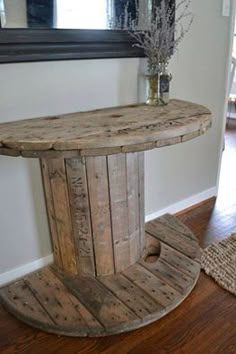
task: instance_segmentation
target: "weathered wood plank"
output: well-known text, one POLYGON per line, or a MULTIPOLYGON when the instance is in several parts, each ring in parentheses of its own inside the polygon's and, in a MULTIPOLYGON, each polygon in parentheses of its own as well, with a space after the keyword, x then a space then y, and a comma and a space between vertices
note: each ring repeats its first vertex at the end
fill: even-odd
POLYGON ((139 222, 140 242, 140 256, 142 257, 145 247, 145 210, 144 181, 144 153, 138 153, 138 176, 139 182, 138 180, 139 186, 138 198, 139 212, 139 222))
POLYGON ((81 275, 96 275, 94 260, 93 241, 91 227, 91 217, 90 212, 88 190, 86 174, 85 159, 83 158, 75 158, 73 159, 66 159, 65 161, 68 186, 70 207, 72 220, 73 232, 78 260, 78 273, 81 275))
POLYGON ((155 276, 155 275, 139 264, 136 264, 126 270, 122 273, 130 280, 150 295, 156 302, 164 307, 170 306, 173 302, 181 298, 181 294, 173 288, 155 276))
POLYGON ((20 156, 21 152, 19 150, 13 149, 2 147, 0 147, 0 155, 10 156, 15 157, 20 156))
POLYGON ((170 214, 166 214, 158 218, 158 222, 163 224, 168 227, 187 237, 193 241, 194 243, 198 243, 197 239, 191 230, 183 223, 178 220, 178 218, 170 214))
POLYGON ((50 117, 33 119, 7 123, 2 123, 0 131, 0 145, 10 149, 2 150, 2 153, 10 154, 14 154, 12 149, 20 152, 26 150, 33 151, 37 151, 36 155, 41 156, 39 152, 45 152, 51 150, 80 150, 83 155, 106 155, 122 151, 126 152, 141 151, 153 148, 178 143, 181 136, 183 141, 196 137, 196 135, 204 133, 209 127, 211 123, 211 113, 207 108, 193 103, 177 100, 171 100, 168 105, 161 107, 153 107, 142 104, 138 105, 120 107, 63 115, 59 117, 50 117))
POLYGON ((148 142, 140 144, 135 144, 127 146, 123 146, 121 149, 121 150, 123 153, 136 152, 140 151, 149 150, 155 148, 155 143, 153 142, 148 142))
MULTIPOLYGON (((8 299, 0 290, 0 298, 5 306, 14 314, 27 323, 53 333, 77 336, 100 336, 118 333, 141 327, 162 317, 181 303, 194 287, 200 272, 200 264, 192 260, 187 256, 147 233, 146 257, 120 273, 100 277, 72 275, 53 267, 54 274, 47 268, 34 273, 25 277, 25 284, 51 321, 46 320, 46 325, 42 320, 42 313, 38 308, 32 317, 30 313, 25 316, 24 307, 18 307, 13 298, 8 299)), ((178 224, 179 229, 186 229, 178 224)), ((170 230, 174 225, 170 223, 170 230)), ((196 242, 195 247, 199 247, 196 242)))
POLYGON ((75 249, 75 245, 73 237, 70 210, 69 201, 65 168, 64 159, 49 159, 48 162, 48 169, 52 193, 55 215, 53 216, 56 221, 57 232, 58 236, 57 239, 59 243, 62 262, 64 271, 70 273, 77 274, 77 263, 75 249))
POLYGON ((63 269, 63 265, 61 251, 61 245, 59 235, 57 228, 55 214, 54 203, 53 198, 53 194, 50 181, 49 170, 48 163, 49 163, 47 159, 41 159, 40 162, 44 189, 46 205, 47 209, 47 213, 50 229, 52 241, 54 260, 55 265, 61 269, 63 269))
POLYGON ((129 241, 128 218, 127 219, 128 211, 127 199, 126 180, 126 158, 125 154, 114 155, 108 156, 108 166, 109 186, 110 200, 111 212, 112 234, 113 241, 114 255, 115 271, 119 272, 126 268, 130 265, 130 245, 129 241))
POLYGON ((200 269, 200 264, 192 260, 186 256, 182 253, 172 248, 166 244, 165 243, 161 243, 161 250, 160 259, 169 264, 175 268, 179 271, 194 279, 196 279, 196 277, 199 273, 200 269))
POLYGON ((121 274, 117 274, 115 275, 106 277, 102 277, 98 280, 101 282, 121 300, 128 307, 139 317, 142 318, 158 311, 161 311, 164 307, 158 304, 144 291, 133 282, 126 278, 121 274))
POLYGON ((167 139, 159 140, 156 142, 156 146, 154 146, 158 148, 162 147, 176 144, 181 142, 181 137, 177 137, 179 136, 167 139))
POLYGON ((118 146, 118 147, 101 148, 93 149, 94 148, 88 149, 82 149, 80 152, 81 156, 96 156, 111 155, 120 153, 122 148, 118 146))
MULTIPOLYGON (((103 325, 97 320, 79 300, 79 299, 72 294, 65 286, 63 282, 64 277, 64 273, 60 271, 56 268, 52 266, 50 269, 56 276, 57 278, 61 280, 61 282, 64 286, 65 288, 66 294, 69 298, 73 297, 73 303, 75 298, 76 298, 75 308, 82 318, 88 329, 87 335, 90 336, 103 336, 105 331, 105 329, 103 325)), ((77 336, 80 330, 80 326, 76 329, 72 335, 73 335, 77 336)))
POLYGON ((24 150, 20 152, 23 157, 32 158, 43 158, 47 159, 52 158, 52 159, 63 158, 61 159, 70 158, 75 158, 80 156, 81 155, 79 151, 78 150, 58 151, 53 150, 43 151, 42 150, 36 151, 24 150))
POLYGON ((66 329, 69 328, 72 332, 75 328, 79 328, 80 333, 84 336, 88 333, 88 329, 82 317, 78 311, 78 302, 76 298, 67 292, 66 288, 64 286, 61 282, 48 268, 44 268, 44 269, 38 272, 25 277, 25 282, 37 299, 47 312, 55 323, 62 329, 66 329))
POLYGON ((177 250, 181 252, 188 257, 200 263, 200 251, 196 244, 196 241, 185 236, 185 234, 181 234, 180 232, 175 230, 167 225, 163 223, 159 222, 159 218, 149 222, 145 226, 146 232, 157 238, 159 240, 169 245, 177 250))
POLYGON ((0 289, 0 296, 5 305, 10 311, 13 315, 31 323, 32 325, 36 325, 42 327, 49 325, 55 325, 55 321, 50 316, 44 308, 39 302, 28 286, 23 279, 16 282, 5 287, 0 289))
POLYGON ((193 284, 194 280, 190 277, 177 270, 177 269, 165 262, 161 259, 158 259, 157 262, 152 263, 148 263, 143 260, 139 262, 142 266, 151 272, 158 278, 170 286, 183 295, 186 294, 193 284))
POLYGON ((199 129, 198 131, 192 132, 186 134, 181 137, 181 141, 184 142, 191 140, 197 137, 201 134, 199 129))
POLYGON ((112 330, 120 324, 124 324, 124 330, 128 322, 138 320, 138 317, 110 291, 95 278, 87 277, 80 277, 78 278, 65 278, 64 281, 67 287, 93 315, 106 329, 106 331, 112 330))
POLYGON ((126 155, 126 159, 127 187, 128 221, 128 231, 130 247, 129 246, 130 252, 130 260, 131 264, 135 263, 141 256, 140 237, 140 224, 139 211, 139 201, 138 197, 139 193, 139 177, 138 179, 139 172, 139 168, 138 153, 130 153, 126 155))
POLYGON ((107 170, 107 160, 105 156, 100 157, 87 157, 86 160, 87 177, 88 179, 89 195, 92 225, 96 271, 96 275, 106 275, 114 273, 114 265, 113 248, 111 222, 111 216, 107 170))

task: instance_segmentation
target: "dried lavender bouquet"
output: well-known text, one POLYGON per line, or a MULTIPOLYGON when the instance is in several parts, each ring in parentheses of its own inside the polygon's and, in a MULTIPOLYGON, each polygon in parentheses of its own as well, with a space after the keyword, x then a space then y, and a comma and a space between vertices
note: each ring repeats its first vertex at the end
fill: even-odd
POLYGON ((191 0, 181 0, 177 3, 164 0, 160 0, 159 5, 155 5, 148 16, 142 16, 139 9, 137 7, 137 14, 136 18, 132 20, 129 13, 124 15, 126 23, 123 24, 135 41, 134 45, 143 49, 146 56, 147 56, 148 72, 151 75, 160 72, 164 72, 172 56, 176 51, 180 43, 190 28, 193 20, 193 16, 190 10, 190 6, 191 0))

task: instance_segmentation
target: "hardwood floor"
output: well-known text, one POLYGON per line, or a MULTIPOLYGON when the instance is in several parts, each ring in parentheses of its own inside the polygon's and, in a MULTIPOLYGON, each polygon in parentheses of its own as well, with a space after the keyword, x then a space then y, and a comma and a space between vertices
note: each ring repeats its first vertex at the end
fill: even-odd
MULTIPOLYGON (((35 330, 17 320, 9 314, 0 305, 0 353, 10 354, 15 353, 33 354, 42 353, 116 353, 120 354, 127 353, 143 354, 148 353, 167 354, 171 353, 184 354, 236 354, 236 304, 235 297, 221 288, 202 272, 193 292, 180 306, 167 316, 153 324, 141 329, 125 334, 101 338, 81 338, 58 337, 35 330)), ((214 241, 225 237, 236 229, 236 170, 234 166, 236 158, 236 125, 230 122, 226 137, 226 141, 221 173, 220 190, 217 200, 211 199, 191 210, 186 211, 177 216, 189 226, 199 239, 200 245, 204 247, 214 241)))

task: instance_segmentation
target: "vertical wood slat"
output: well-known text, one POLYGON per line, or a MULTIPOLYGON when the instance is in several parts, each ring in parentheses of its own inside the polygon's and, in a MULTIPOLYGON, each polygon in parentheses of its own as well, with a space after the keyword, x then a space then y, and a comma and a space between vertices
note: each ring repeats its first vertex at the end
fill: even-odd
POLYGON ((58 159, 49 159, 44 161, 47 165, 48 172, 50 187, 51 185, 52 196, 54 208, 54 214, 49 217, 56 221, 56 225, 57 233, 52 235, 53 242, 56 240, 60 249, 62 264, 64 271, 72 274, 77 274, 77 263, 76 259, 75 246, 73 237, 71 219, 69 201, 64 159, 58 159))
POLYGON ((127 153, 126 156, 126 162, 127 184, 127 193, 128 215, 128 231, 130 246, 130 264, 134 264, 140 257, 140 242, 139 227, 140 229, 139 222, 140 224, 139 215, 139 207, 138 203, 139 203, 138 197, 139 191, 139 183, 138 172, 139 174, 138 165, 138 153, 127 153))
POLYGON ((76 252, 78 257, 78 273, 81 275, 96 275, 95 269, 93 246, 93 241, 91 227, 91 216, 89 206, 89 201, 85 162, 85 158, 65 159, 68 185, 68 189, 70 202, 73 231, 76 248, 76 252))
POLYGON ((113 244, 112 240, 111 217, 108 180, 107 169, 108 171, 106 156, 99 156, 97 157, 87 157, 86 160, 87 177, 88 181, 91 216, 92 222, 92 227, 94 246, 96 270, 97 276, 113 274, 115 270, 114 269, 113 244))
POLYGON ((140 254, 141 258, 144 253, 145 245, 145 206, 144 187, 144 152, 139 152, 138 155, 138 168, 139 188, 139 199, 138 203, 139 207, 139 222, 140 242, 140 254))
POLYGON ((108 163, 109 185, 110 198, 111 210, 111 216, 113 239, 114 255, 115 271, 119 272, 127 268, 130 264, 130 247, 128 233, 128 221, 127 214, 128 216, 127 199, 126 170, 126 154, 108 155, 108 163))
POLYGON ((53 249, 54 261, 55 265, 61 269, 63 269, 63 266, 61 254, 61 249, 59 236, 57 230, 55 215, 54 205, 53 201, 53 197, 50 180, 49 175, 48 165, 49 161, 45 159, 41 159, 40 161, 43 183, 46 205, 47 209, 47 213, 49 224, 51 234, 53 249))
POLYGON ((66 159, 42 159, 42 168, 47 199, 47 204, 56 264, 61 269, 68 273, 94 276, 107 275, 122 271, 139 260, 142 254, 144 243, 143 231, 144 221, 143 153, 128 153, 107 156, 85 157, 66 159))

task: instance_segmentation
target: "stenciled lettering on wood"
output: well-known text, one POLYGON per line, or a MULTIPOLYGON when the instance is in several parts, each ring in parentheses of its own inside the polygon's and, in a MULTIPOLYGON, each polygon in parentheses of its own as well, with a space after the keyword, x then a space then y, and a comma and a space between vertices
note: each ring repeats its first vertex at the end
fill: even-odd
POLYGON ((68 183, 69 195, 71 211, 73 230, 77 250, 78 262, 78 270, 79 274, 84 275, 95 275, 95 271, 91 225, 90 210, 88 196, 88 190, 86 174, 86 170, 84 158, 74 158, 72 159, 66 159, 66 167, 68 183))

